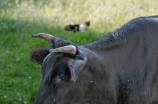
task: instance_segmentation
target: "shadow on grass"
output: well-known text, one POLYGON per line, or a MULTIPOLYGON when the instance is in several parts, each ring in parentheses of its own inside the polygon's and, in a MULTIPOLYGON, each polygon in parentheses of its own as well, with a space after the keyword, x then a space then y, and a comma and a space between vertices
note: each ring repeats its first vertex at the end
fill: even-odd
POLYGON ((103 32, 105 33, 100 33, 96 31, 91 30, 91 28, 86 32, 82 32, 70 33, 66 31, 64 31, 64 26, 59 26, 57 22, 55 22, 51 24, 46 24, 42 22, 32 22, 21 20, 4 19, 0 19, 0 21, 1 29, 0 27, 1 38, 3 35, 4 39, 6 35, 16 36, 18 39, 19 41, 19 38, 21 42, 24 42, 30 39, 30 36, 39 33, 48 33, 53 35, 57 37, 60 37, 68 39, 66 40, 74 41, 80 44, 86 44, 94 41, 103 37, 109 33, 108 31, 103 32), (82 41, 83 40, 85 41, 82 41))

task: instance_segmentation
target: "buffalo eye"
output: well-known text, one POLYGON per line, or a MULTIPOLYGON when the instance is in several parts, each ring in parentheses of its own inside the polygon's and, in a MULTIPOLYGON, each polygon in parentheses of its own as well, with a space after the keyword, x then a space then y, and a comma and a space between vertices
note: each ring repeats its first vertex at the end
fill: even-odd
POLYGON ((58 82, 59 82, 68 80, 69 77, 68 76, 66 73, 61 73, 57 76, 58 82))

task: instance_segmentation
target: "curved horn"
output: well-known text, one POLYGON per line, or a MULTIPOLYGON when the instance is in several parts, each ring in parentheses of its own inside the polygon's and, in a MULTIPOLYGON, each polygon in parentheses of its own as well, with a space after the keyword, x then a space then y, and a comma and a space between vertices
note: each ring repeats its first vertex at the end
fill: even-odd
POLYGON ((48 50, 51 52, 61 52, 68 53, 74 55, 75 55, 77 51, 76 47, 72 45, 67 45, 69 46, 65 46, 58 48, 48 50))
POLYGON ((48 41, 52 43, 52 41, 50 40, 57 38, 52 35, 45 33, 39 33, 35 35, 32 35, 33 38, 41 38, 48 41))

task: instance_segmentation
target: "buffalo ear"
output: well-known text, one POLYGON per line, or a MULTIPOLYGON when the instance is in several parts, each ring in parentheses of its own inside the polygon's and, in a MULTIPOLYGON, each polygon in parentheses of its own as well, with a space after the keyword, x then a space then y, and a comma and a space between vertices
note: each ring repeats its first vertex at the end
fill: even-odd
POLYGON ((42 64, 45 57, 50 53, 49 50, 50 49, 42 48, 36 48, 38 49, 34 49, 31 54, 32 55, 30 55, 32 60, 38 62, 42 64))
POLYGON ((71 81, 76 82, 77 79, 80 73, 84 68, 87 62, 87 57, 82 53, 81 55, 81 53, 75 57, 77 58, 75 59, 70 59, 68 62, 68 66, 70 70, 71 76, 71 81))

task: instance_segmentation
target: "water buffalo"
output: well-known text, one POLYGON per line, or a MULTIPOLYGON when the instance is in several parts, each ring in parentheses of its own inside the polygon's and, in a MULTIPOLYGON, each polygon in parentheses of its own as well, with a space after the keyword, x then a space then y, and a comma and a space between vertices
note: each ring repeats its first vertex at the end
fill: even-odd
POLYGON ((140 17, 132 20, 127 23, 120 28, 101 39, 86 45, 78 46, 73 42, 44 33, 40 33, 32 36, 32 37, 45 39, 51 43, 54 49, 39 48, 35 49, 31 54, 32 60, 36 61, 42 64, 42 82, 39 90, 34 102, 34 104, 158 104, 158 16, 151 16, 149 17, 140 17))

